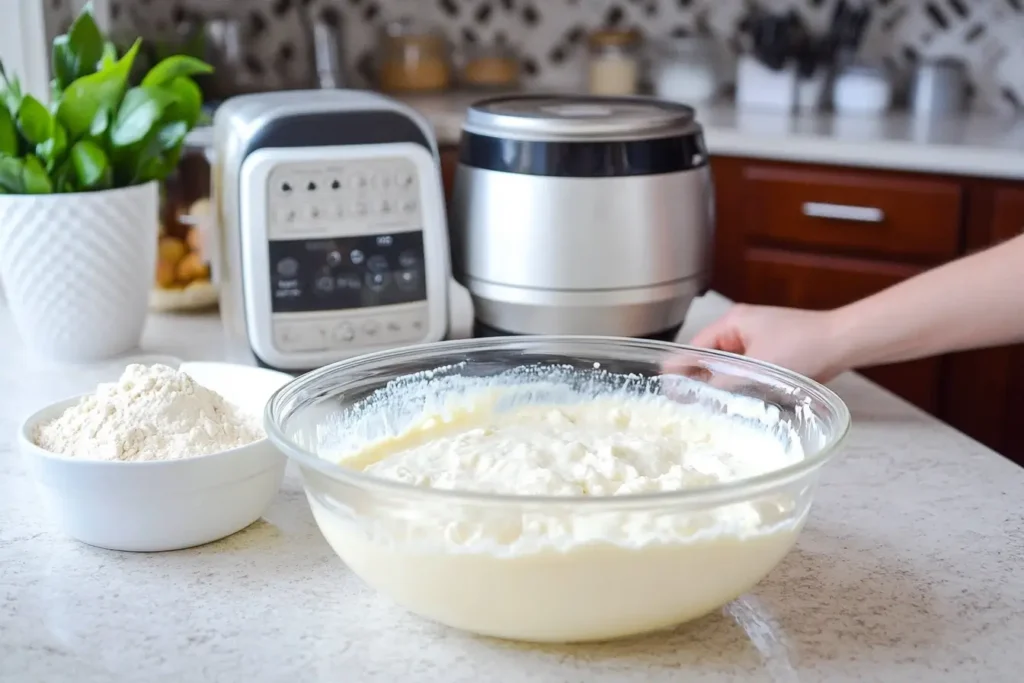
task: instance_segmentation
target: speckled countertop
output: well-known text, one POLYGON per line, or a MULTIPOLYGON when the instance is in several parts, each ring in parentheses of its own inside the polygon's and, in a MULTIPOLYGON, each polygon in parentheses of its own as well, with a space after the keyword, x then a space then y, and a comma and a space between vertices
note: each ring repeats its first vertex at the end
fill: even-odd
MULTIPOLYGON (((264 520, 226 540, 195 549, 161 554, 130 554, 93 549, 61 536, 48 523, 14 449, 13 436, 19 420, 42 404, 87 389, 112 368, 61 368, 27 357, 14 336, 6 310, 0 305, 0 680, 4 683, 293 683, 350 681, 476 683, 482 681, 623 683, 756 681, 774 683, 895 681, 1017 683, 1024 668, 1024 530, 1024 470, 855 375, 842 376, 833 386, 851 406, 855 424, 844 455, 825 470, 818 500, 795 550, 754 591, 719 612, 675 631, 609 644, 563 647, 522 645, 475 638, 414 618, 366 589, 333 554, 316 529, 293 472, 264 520)), ((222 357, 217 318, 155 316, 146 333, 144 350, 196 360, 222 357)), ((722 311, 725 302, 711 298, 700 303, 691 320, 695 327, 722 311)))
MULTIPOLYGON (((838 116, 826 114, 793 115, 759 111, 739 110, 729 104, 698 108, 697 116, 704 127, 707 148, 713 154, 792 161, 1024 180, 1024 118, 973 115, 921 121, 903 112, 881 116, 838 116)), ((407 100, 430 121, 441 144, 457 144, 466 108, 482 96, 462 93, 415 98, 407 100)))

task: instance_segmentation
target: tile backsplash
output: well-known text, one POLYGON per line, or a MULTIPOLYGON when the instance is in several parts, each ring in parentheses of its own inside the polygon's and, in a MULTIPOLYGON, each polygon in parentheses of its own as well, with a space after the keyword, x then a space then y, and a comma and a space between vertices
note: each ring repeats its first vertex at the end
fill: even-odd
MULTIPOLYGON (((717 38, 728 45, 749 3, 745 0, 110 0, 111 23, 116 31, 152 38, 170 37, 183 22, 216 15, 240 18, 245 31, 246 71, 267 88, 289 87, 308 81, 310 73, 303 14, 309 11, 343 27, 345 61, 358 65, 374 48, 379 27, 389 21, 408 15, 442 28, 456 46, 476 42, 503 41, 516 48, 523 59, 527 85, 548 88, 577 88, 581 80, 584 36, 589 29, 605 25, 634 25, 643 30, 649 41, 691 32, 700 18, 717 38)), ((958 56, 968 65, 975 109, 1024 112, 1024 0, 864 0, 873 10, 861 52, 865 59, 885 63, 897 73, 907 74, 921 56, 958 56)), ((812 26, 826 26, 837 0, 764 0, 758 4, 769 9, 797 9, 812 26)), ((74 0, 47 0, 47 25, 54 34, 66 27, 80 1, 74 0)))

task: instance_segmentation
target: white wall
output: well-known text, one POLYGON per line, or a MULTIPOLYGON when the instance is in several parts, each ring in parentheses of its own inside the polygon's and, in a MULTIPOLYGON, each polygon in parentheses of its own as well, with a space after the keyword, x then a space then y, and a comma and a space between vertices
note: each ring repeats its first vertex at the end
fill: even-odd
POLYGON ((10 75, 17 75, 22 81, 23 90, 45 101, 48 97, 49 87, 49 46, 46 37, 44 0, 0 0, 0 17, 4 18, 0 23, 0 57, 3 61, 6 72, 10 75))

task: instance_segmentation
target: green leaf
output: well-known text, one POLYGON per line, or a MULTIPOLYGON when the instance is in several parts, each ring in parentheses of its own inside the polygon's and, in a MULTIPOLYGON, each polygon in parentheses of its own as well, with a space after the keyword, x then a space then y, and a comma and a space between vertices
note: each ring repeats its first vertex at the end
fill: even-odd
POLYGON ((16 156, 18 152, 18 134, 13 120, 10 113, 6 108, 0 107, 0 155, 16 156))
POLYGON ((18 126, 23 137, 30 143, 35 145, 43 143, 50 137, 53 126, 53 120, 47 108, 31 95, 26 95, 22 100, 18 113, 18 126))
POLYGON ((179 76, 166 85, 165 89, 173 99, 173 103, 169 106, 168 117, 187 122, 190 129, 198 122, 201 114, 202 100, 202 93, 198 85, 190 78, 186 76, 179 76))
POLYGON ((0 188, 3 188, 6 193, 13 194, 24 194, 23 169, 24 165, 21 159, 13 157, 0 157, 0 188))
POLYGON ((110 110, 106 108, 101 108, 96 114, 89 128, 89 135, 94 138, 102 138, 107 131, 110 124, 110 110))
POLYGON ((53 192, 53 187, 49 176, 40 160, 35 155, 27 155, 23 160, 22 177, 25 194, 49 194, 53 192))
POLYGON ((162 117, 165 109, 172 100, 162 88, 149 86, 141 86, 129 89, 118 110, 110 130, 111 143, 116 147, 128 147, 145 139, 162 117))
POLYGON ((128 75, 142 41, 137 39, 128 52, 113 64, 95 73, 79 78, 66 88, 57 109, 58 120, 64 125, 72 138, 77 139, 89 129, 100 108, 115 108, 123 95, 128 75))
POLYGON ((76 78, 77 67, 75 57, 69 44, 69 38, 66 34, 54 38, 51 50, 51 63, 55 82, 61 91, 76 78))
POLYGON ((213 67, 199 59, 186 55, 174 55, 166 58, 156 64, 142 80, 142 86, 160 86, 165 85, 179 77, 210 73, 213 71, 213 67))
POLYGON ((100 69, 107 68, 115 63, 118 57, 118 53, 116 45, 111 41, 105 41, 103 48, 103 52, 100 63, 100 69))
POLYGON ((95 72, 104 50, 104 40, 93 17, 91 5, 87 4, 73 22, 68 32, 68 46, 74 58, 75 76, 81 77, 95 72))
POLYGON ((57 122, 53 122, 53 128, 51 136, 44 142, 36 146, 36 155, 40 157, 44 162, 48 172, 52 171, 62 159, 67 149, 68 140, 64 127, 57 122))
POLYGON ((5 74, 6 87, 2 93, 4 103, 12 116, 16 116, 21 104, 22 96, 23 98, 19 79, 16 77, 7 78, 5 74))
POLYGON ((67 159, 59 166, 53 174, 53 181, 55 192, 60 193, 74 192, 78 189, 74 183, 75 176, 73 166, 70 159, 67 159))
POLYGON ((186 122, 182 121, 175 121, 162 126, 157 133, 157 137, 161 150, 165 152, 170 151, 174 149, 182 144, 190 128, 186 122))
POLYGON ((103 189, 109 187, 112 181, 112 170, 108 157, 100 146, 89 140, 80 140, 71 149, 70 157, 78 182, 78 186, 84 189, 103 189))

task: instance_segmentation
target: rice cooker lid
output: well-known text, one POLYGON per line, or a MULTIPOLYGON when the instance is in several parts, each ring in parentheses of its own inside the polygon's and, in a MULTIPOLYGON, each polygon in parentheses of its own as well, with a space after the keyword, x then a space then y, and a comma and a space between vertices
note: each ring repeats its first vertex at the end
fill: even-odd
POLYGON ((559 142, 586 141, 624 141, 685 136, 701 132, 694 110, 686 105, 641 97, 566 96, 535 95, 498 97, 480 101, 469 108, 463 128, 468 133, 504 139, 559 142))

